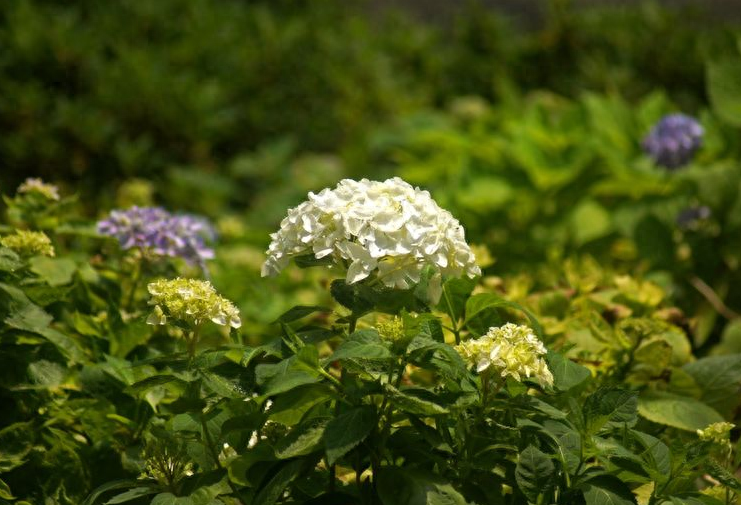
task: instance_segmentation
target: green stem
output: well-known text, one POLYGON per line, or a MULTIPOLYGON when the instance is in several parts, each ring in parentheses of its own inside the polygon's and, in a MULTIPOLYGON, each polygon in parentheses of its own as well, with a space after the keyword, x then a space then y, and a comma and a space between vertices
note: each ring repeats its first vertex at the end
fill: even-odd
POLYGON ((138 257, 135 262, 134 269, 132 276, 132 282, 130 290, 124 306, 127 311, 131 309, 134 302, 137 289, 142 276, 142 271, 143 269, 142 264, 144 260, 142 257, 138 257))
POLYGON ((198 342, 200 330, 200 324, 194 328, 189 337, 186 338, 187 346, 187 350, 191 364, 194 359, 196 352, 196 347, 198 342))

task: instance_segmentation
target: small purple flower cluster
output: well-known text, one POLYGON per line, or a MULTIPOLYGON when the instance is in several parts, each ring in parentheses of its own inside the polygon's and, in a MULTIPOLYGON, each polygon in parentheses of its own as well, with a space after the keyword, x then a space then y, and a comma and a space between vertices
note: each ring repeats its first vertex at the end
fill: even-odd
POLYGON ((701 145, 704 132, 703 128, 697 120, 684 114, 669 114, 661 119, 644 139, 642 145, 645 152, 651 156, 657 165, 673 170, 683 166, 689 163, 694 153, 701 145))
POLYGON ((174 215, 159 207, 140 207, 134 206, 126 210, 113 210, 107 218, 98 222, 97 229, 99 233, 117 238, 123 249, 137 248, 149 250, 157 255, 182 258, 190 263, 205 267, 205 260, 214 258, 214 251, 206 245, 206 241, 212 241, 215 237, 215 231, 206 219, 190 215, 174 215))

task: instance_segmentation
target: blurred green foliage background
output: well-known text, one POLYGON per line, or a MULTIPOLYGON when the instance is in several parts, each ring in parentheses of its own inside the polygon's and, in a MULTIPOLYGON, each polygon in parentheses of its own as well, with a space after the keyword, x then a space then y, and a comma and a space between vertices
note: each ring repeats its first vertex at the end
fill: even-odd
MULTIPOLYGON (((430 25, 401 12, 373 12, 367 2, 254 1, 218 0, 98 1, 6 0, 0 15, 0 185, 9 192, 27 176, 40 176, 79 196, 83 214, 95 218, 112 207, 155 202, 175 211, 199 212, 218 222, 223 244, 213 274, 230 296, 263 298, 253 306, 255 318, 268 320, 283 307, 275 290, 257 289, 229 274, 238 266, 257 274, 262 249, 288 207, 345 176, 377 178, 399 175, 432 191, 434 198, 460 218, 473 242, 486 245, 494 259, 486 273, 533 272, 544 264, 556 271, 569 255, 591 255, 610 268, 657 275, 686 309, 708 303, 691 284, 699 279, 737 308, 741 299, 738 253, 741 218, 738 132, 741 70, 736 28, 704 16, 701 7, 669 10, 649 1, 630 7, 572 8, 569 1, 542 2, 546 15, 542 26, 525 30, 514 20, 471 1, 448 26, 430 25), (699 116, 707 132, 704 146, 692 167, 672 175, 652 165, 639 146, 654 121, 674 110, 699 116), (683 209, 702 205, 711 208, 712 217, 685 229, 677 226, 676 217, 683 209)), ((715 311, 709 309, 705 333, 719 330, 715 311)), ((551 283, 553 276, 535 277, 536 285, 551 283)))

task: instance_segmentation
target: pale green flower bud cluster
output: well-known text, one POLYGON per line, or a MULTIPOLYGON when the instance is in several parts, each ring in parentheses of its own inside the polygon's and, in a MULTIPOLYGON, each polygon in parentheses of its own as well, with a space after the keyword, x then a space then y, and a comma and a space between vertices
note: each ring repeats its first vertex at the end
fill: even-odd
POLYGON ((158 280, 149 284, 148 289, 151 296, 149 304, 154 306, 154 310, 147 320, 149 324, 163 325, 167 323, 168 318, 179 320, 196 327, 209 320, 219 325, 239 328, 241 324, 238 309, 228 300, 219 295, 208 281, 192 279, 177 278, 170 280, 158 280))
POLYGON ((706 441, 710 441, 722 445, 728 444, 730 439, 730 432, 735 426, 734 424, 727 422, 719 422, 708 425, 705 429, 698 429, 697 433, 700 439, 706 441))
POLYGON ((511 376, 519 382, 525 377, 533 377, 543 386, 553 384, 553 377, 543 357, 547 353, 546 348, 529 327, 508 323, 503 326, 490 328, 487 334, 479 338, 463 342, 455 347, 466 362, 480 373, 489 370, 494 371, 503 377, 511 376))
POLYGON ((50 239, 44 232, 21 230, 16 230, 14 234, 8 235, 0 239, 0 244, 12 250, 22 257, 27 257, 39 255, 52 257, 55 256, 55 251, 50 239))
POLYGON ((20 194, 27 194, 34 193, 42 196, 49 200, 58 201, 60 200, 59 191, 57 187, 51 184, 45 183, 39 178, 28 178, 18 187, 17 192, 20 194))
POLYGON ((458 277, 465 274, 470 277, 480 275, 480 268, 476 265, 474 255, 465 239, 463 227, 448 211, 441 209, 427 192, 414 187, 399 178, 392 178, 383 182, 343 179, 335 189, 325 189, 317 194, 309 193, 309 200, 290 210, 277 233, 271 234, 272 239, 262 271, 263 276, 278 274, 295 256, 312 255, 317 259, 330 258, 336 265, 347 265, 346 282, 350 284, 363 280, 374 274, 386 287, 405 289, 418 283, 426 266, 432 266, 439 275, 458 277))
POLYGON ((404 329, 404 325, 402 319, 396 316, 391 319, 379 322, 376 326, 379 334, 383 340, 390 342, 397 342, 405 339, 406 335, 404 329))

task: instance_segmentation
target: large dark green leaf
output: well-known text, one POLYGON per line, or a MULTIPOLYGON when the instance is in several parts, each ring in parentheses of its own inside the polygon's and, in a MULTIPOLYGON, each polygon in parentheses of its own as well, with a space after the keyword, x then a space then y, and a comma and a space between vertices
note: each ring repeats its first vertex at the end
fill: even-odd
POLYGON ((619 389, 601 388, 587 398, 584 403, 583 412, 586 428, 594 434, 603 428, 633 426, 637 421, 637 394, 633 391, 619 389))
POLYGON ((621 481, 614 477, 609 476, 603 478, 593 479, 587 482, 583 487, 585 505, 636 505, 636 500, 628 487, 621 481))
POLYGON ((713 408, 726 417, 730 416, 740 402, 738 391, 741 386, 741 354, 733 354, 731 355, 705 357, 686 365, 682 368, 693 377, 702 390, 701 401, 713 408))
POLYGON ((385 389, 391 402, 398 408, 403 411, 412 414, 427 416, 443 415, 449 413, 448 409, 432 401, 397 389, 390 384, 386 384, 385 389))
POLYGON ((544 453, 537 448, 531 445, 520 453, 516 467, 515 476, 518 486, 525 496, 532 502, 536 502, 539 495, 547 492, 550 486, 550 482, 555 472, 555 467, 549 456, 544 453))
POLYGON ((561 391, 567 391, 585 382, 591 375, 589 369, 572 361, 561 354, 554 351, 549 351, 546 358, 548 366, 554 377, 554 387, 561 391))
POLYGON ((287 435, 283 437, 276 443, 274 448, 276 457, 280 459, 287 459, 305 455, 319 449, 329 420, 321 418, 314 418, 294 427, 287 435))
POLYGON ((362 359, 383 360, 391 358, 392 354, 384 344, 376 330, 372 329, 363 329, 355 332, 346 340, 340 344, 331 357, 330 361, 350 359, 362 359))
POLYGON ((288 323, 300 319, 317 312, 331 312, 329 308, 318 306, 312 306, 301 305, 293 307, 281 315, 275 322, 288 323))
POLYGON ((427 474, 420 471, 408 470, 392 466, 382 467, 382 471, 378 477, 378 493, 384 505, 467 505, 467 501, 456 489, 439 477, 427 474))
POLYGON ((281 496, 288 485, 299 476, 304 465, 304 461, 300 459, 285 462, 275 474, 271 476, 255 497, 253 501, 253 505, 273 505, 281 496))
POLYGON ((369 434, 376 425, 377 421, 375 409, 370 406, 361 406, 343 413, 330 421, 324 434, 324 441, 329 464, 332 464, 363 441, 369 434))
POLYGON ((681 396, 663 392, 648 392, 641 395, 638 404, 638 411, 640 415, 653 422, 693 432, 704 428, 713 423, 723 421, 722 416, 709 406, 693 398, 681 396))

